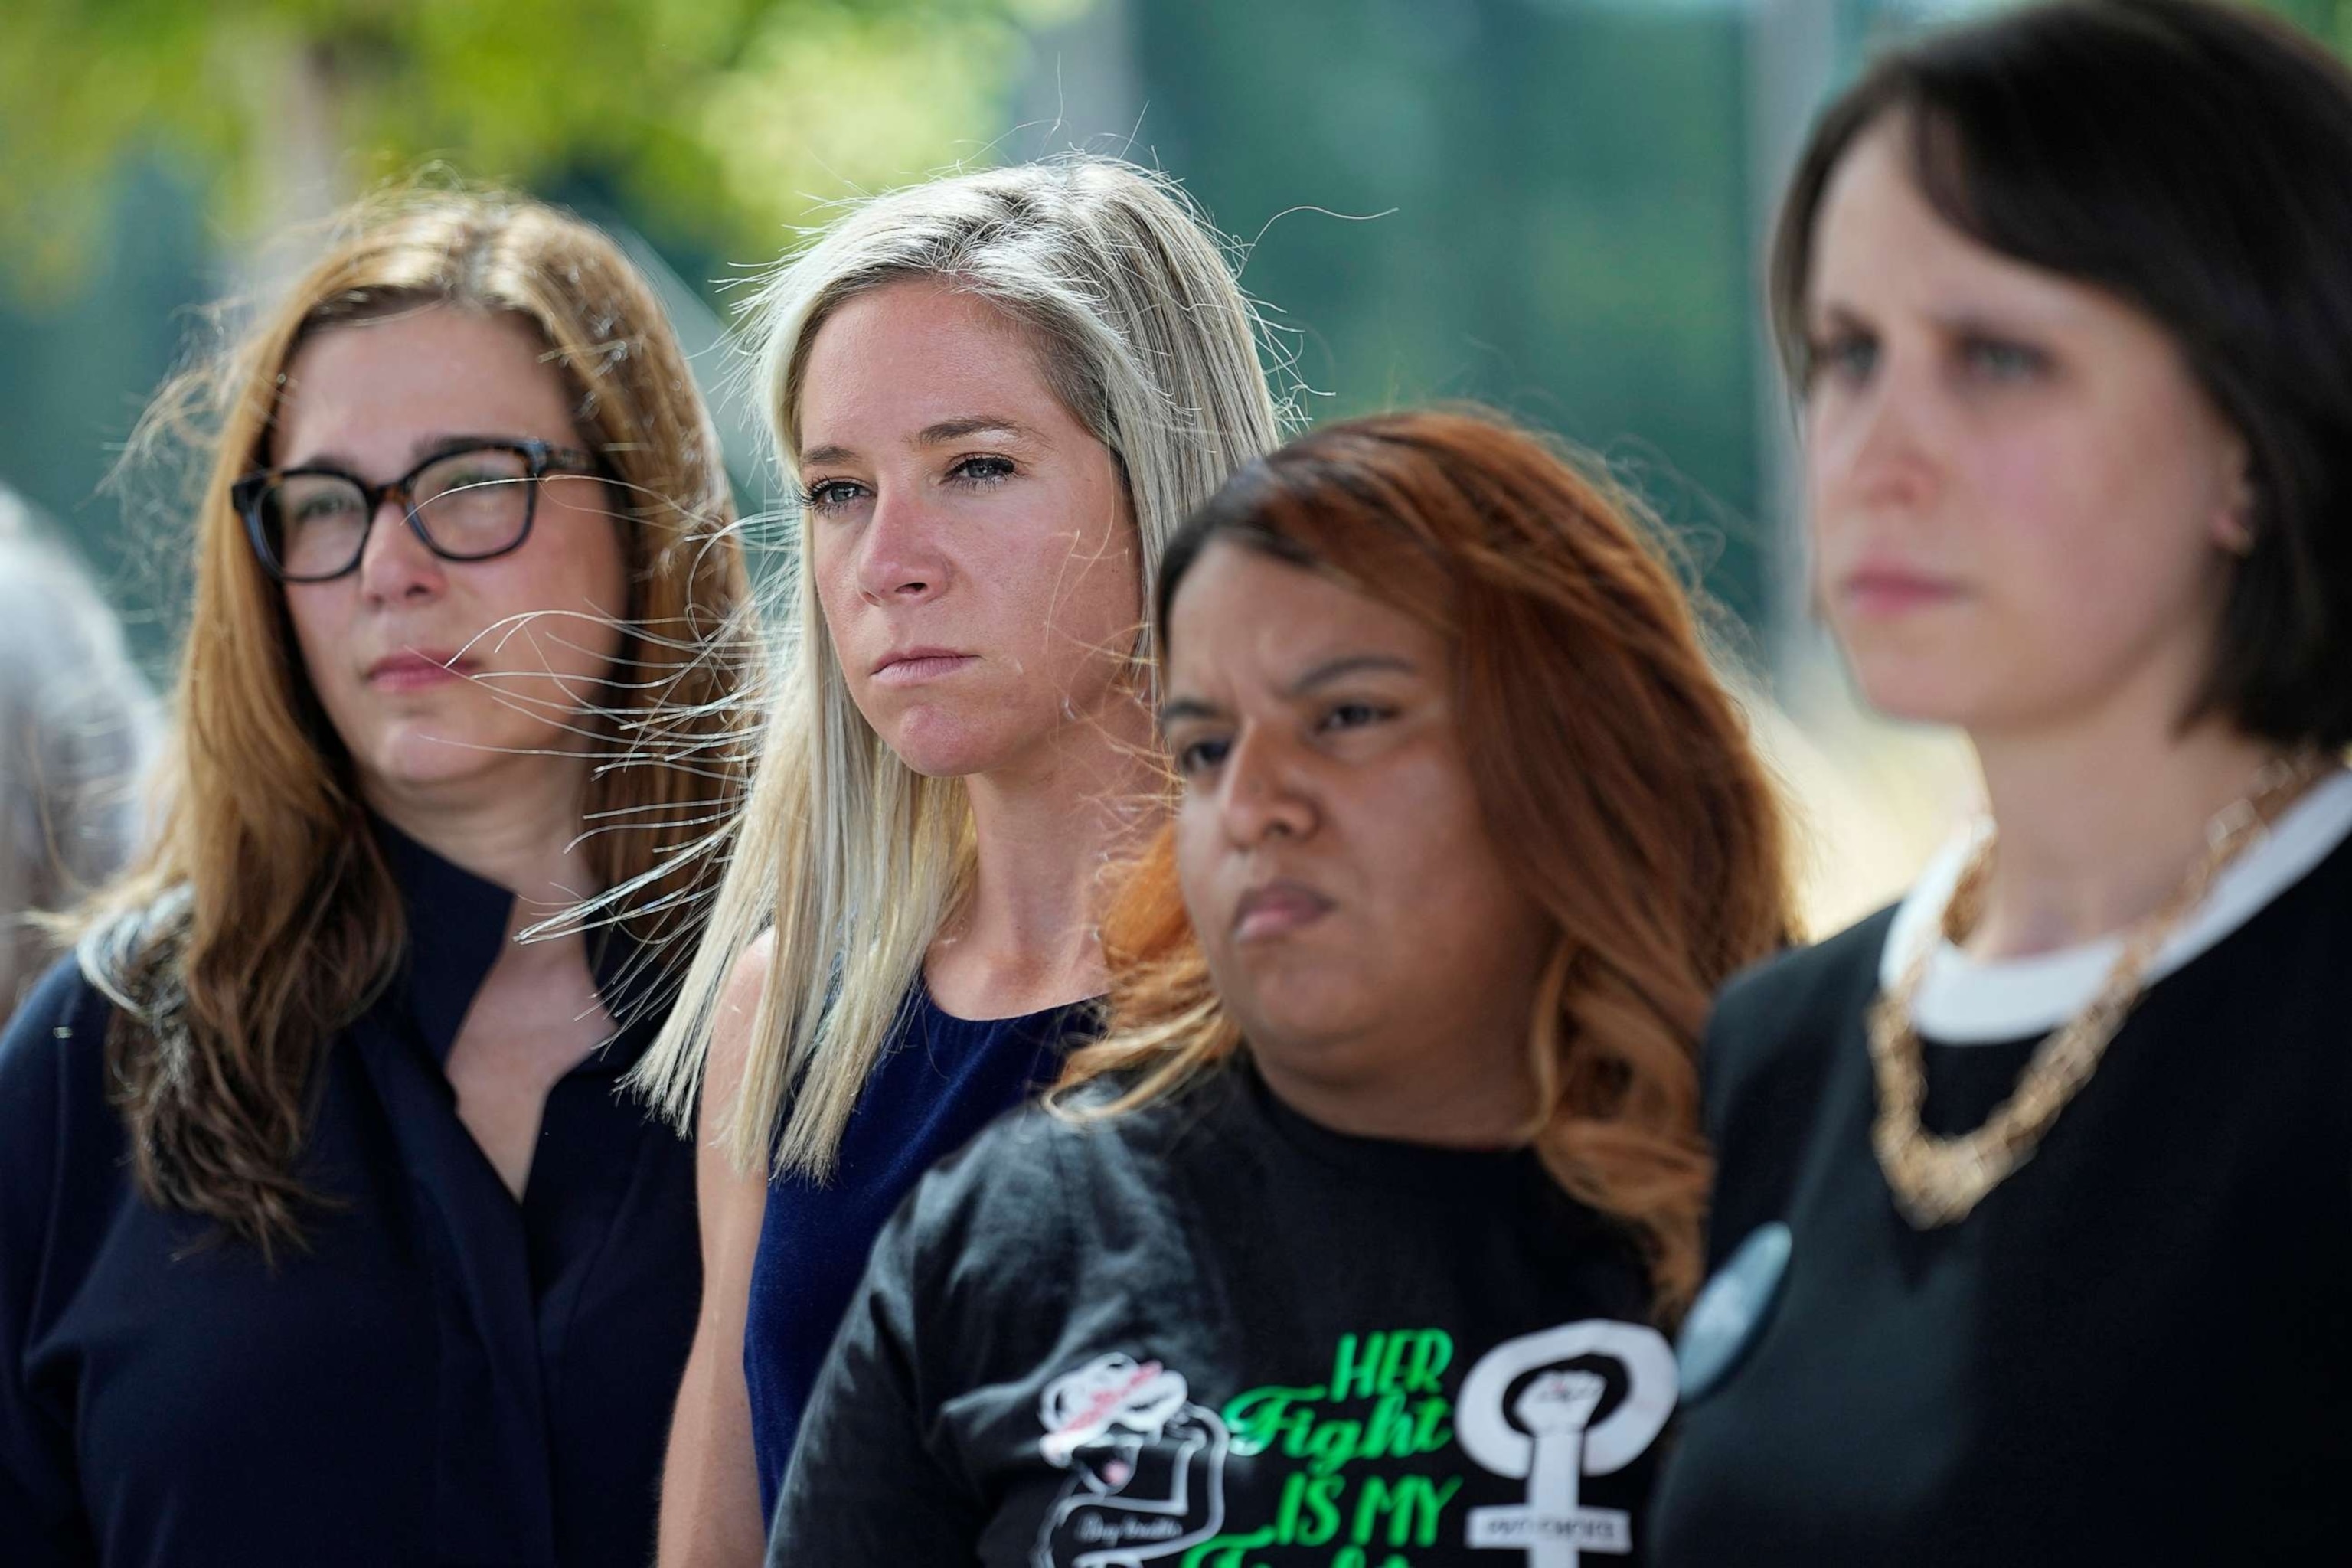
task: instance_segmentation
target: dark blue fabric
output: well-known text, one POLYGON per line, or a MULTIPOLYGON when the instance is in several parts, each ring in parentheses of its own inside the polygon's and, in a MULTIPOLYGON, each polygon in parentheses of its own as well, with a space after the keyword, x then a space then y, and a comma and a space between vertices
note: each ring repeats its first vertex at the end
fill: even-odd
MULTIPOLYGON (((666 1426, 699 1302, 690 1149, 616 1090, 658 1022, 646 1016, 553 1087, 520 1205, 463 1126, 442 1063, 505 938, 512 896, 378 826, 410 909, 409 954, 386 994, 323 1050, 301 1175, 330 1205, 310 1213, 307 1249, 279 1256, 274 1268, 196 1217, 156 1210, 131 1189, 123 1124, 109 1102, 103 1057, 111 1008, 68 962, 53 969, 0 1036, 0 1559, 16 1568, 54 1564, 626 1565, 648 1562, 666 1426)), ((629 951, 615 940, 599 955, 598 980, 617 1016, 629 951)))
POLYGON ((772 1517, 800 1418, 880 1229, 923 1173, 1057 1074, 1066 1042, 1092 1030, 1097 1011, 1090 1002, 1005 1019, 970 1021, 945 1014, 918 984, 844 1131, 836 1176, 822 1186, 796 1174, 780 1179, 770 1189, 750 1287, 744 1358, 763 1517, 772 1517))

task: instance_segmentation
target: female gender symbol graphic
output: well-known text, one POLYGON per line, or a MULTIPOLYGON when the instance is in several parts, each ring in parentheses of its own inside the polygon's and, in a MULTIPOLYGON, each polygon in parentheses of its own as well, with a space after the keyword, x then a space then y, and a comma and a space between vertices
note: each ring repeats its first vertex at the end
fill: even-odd
POLYGON ((1527 1552, 1529 1568, 1577 1568, 1582 1551, 1622 1555, 1632 1551, 1630 1519, 1622 1510, 1582 1508, 1579 1498, 1581 1476, 1612 1474, 1639 1458, 1662 1430, 1675 1404, 1677 1365, 1664 1336, 1642 1325, 1591 1319, 1507 1342, 1484 1355, 1465 1380, 1456 1406, 1456 1431, 1465 1452, 1490 1472, 1529 1481, 1527 1504, 1473 1509, 1467 1520, 1467 1543, 1474 1548, 1519 1549, 1527 1552), (1605 1420, 1591 1424, 1608 1384, 1600 1374, 1561 1364, 1594 1355, 1614 1359, 1624 1368, 1627 1394, 1605 1420), (1538 1371, 1514 1405, 1517 1427, 1504 1416, 1503 1398, 1515 1380, 1538 1371))

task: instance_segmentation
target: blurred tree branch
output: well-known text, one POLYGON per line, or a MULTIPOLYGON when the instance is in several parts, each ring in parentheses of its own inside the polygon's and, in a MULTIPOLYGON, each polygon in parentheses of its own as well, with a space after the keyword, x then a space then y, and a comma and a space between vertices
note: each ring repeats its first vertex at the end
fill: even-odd
POLYGON ((0 36, 0 273, 34 290, 68 285, 82 267, 121 163, 161 155, 205 185, 226 239, 236 243, 322 214, 357 191, 432 160, 446 161, 467 177, 522 184, 588 169, 613 179, 634 208, 721 253, 765 262, 814 203, 985 153, 1008 81, 1023 61, 1024 28, 1084 11, 1090 0, 13 0, 0 36))

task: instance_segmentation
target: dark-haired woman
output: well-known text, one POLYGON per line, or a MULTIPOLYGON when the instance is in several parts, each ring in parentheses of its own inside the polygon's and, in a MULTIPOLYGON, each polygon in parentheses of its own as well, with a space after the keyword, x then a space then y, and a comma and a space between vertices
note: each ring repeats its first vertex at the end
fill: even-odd
POLYGON ((2118 0, 2030 8, 1893 55, 1828 112, 1801 168, 1780 229, 1775 303, 1802 386, 1817 594, 1869 699, 1888 713, 1961 726, 1980 759, 1990 817, 1936 862, 1899 906, 1730 986, 1709 1028, 1708 1120, 1720 1157, 1711 1253, 1727 1270, 1692 1314, 1685 1429, 1661 1493, 1661 1555, 1672 1564, 2341 1562, 2352 1526, 2352 780, 2338 766, 2352 711, 2352 79, 2317 50, 2245 12, 2182 0, 2118 0))
MULTIPOLYGON (((699 1291, 690 1151, 616 1093, 658 1023, 654 982, 694 929, 694 876, 667 864, 740 788, 731 705, 749 651, 728 638, 746 587, 712 432, 655 296, 606 236, 537 203, 436 191, 372 204, 233 351, 186 384, 209 401, 207 484, 194 518, 194 596, 163 773, 167 811, 156 845, 98 900, 79 956, 54 968, 0 1037, 0 1560, 12 1568, 75 1564, 642 1566, 650 1557, 662 1440, 699 1291), (652 884, 683 907, 614 930, 522 943, 523 928, 594 891, 652 884)), ((177 397, 160 402, 149 429, 173 431, 177 397)))
POLYGON ((1737 710, 1709 671, 1677 584, 1608 500, 1530 437, 1466 416, 1398 415, 1328 427, 1241 471, 1173 540, 1159 584, 1164 735, 1182 781, 1171 826, 1131 878, 1104 929, 1112 977, 1111 1035, 1072 1059, 1059 1110, 1016 1112, 921 1185, 885 1234, 803 1424, 777 1514, 770 1562, 790 1565, 1458 1564, 1646 1549, 1644 1503, 1676 1381, 1663 1326, 1695 1285, 1706 1157, 1696 1137, 1696 1037, 1712 985, 1781 941, 1789 918, 1774 805, 1737 710))

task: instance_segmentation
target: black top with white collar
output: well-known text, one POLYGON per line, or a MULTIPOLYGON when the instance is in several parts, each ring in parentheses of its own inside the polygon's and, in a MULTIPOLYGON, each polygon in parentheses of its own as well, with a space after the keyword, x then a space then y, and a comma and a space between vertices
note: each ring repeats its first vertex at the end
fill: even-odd
MULTIPOLYGON (((67 961, 47 976, 0 1036, 0 1558, 15 1568, 70 1564, 607 1565, 638 1568, 650 1559, 658 1461, 700 1291, 689 1147, 616 1090, 656 1023, 642 1017, 549 1093, 523 1199, 515 1200, 459 1119, 443 1061, 506 939, 513 897, 378 825, 410 913, 408 957, 388 992, 322 1052, 303 1178, 337 1205, 310 1215, 310 1248, 267 1266, 250 1247, 218 1241, 209 1222, 150 1206, 130 1184, 123 1122, 109 1101, 102 1058, 110 1006, 67 961)), ((608 952, 597 979, 617 1015, 624 954, 608 952)))
MULTIPOLYGON (((2026 1163, 1958 1225, 1916 1231, 1895 1211, 1869 1142, 1875 1099, 1864 1010, 1937 927, 1961 852, 1947 855, 1904 906, 1741 978, 1724 994, 1709 1032, 1707 1111, 1719 1158, 1711 1256, 1718 1264, 1760 1225, 1781 1220, 1794 1234, 1786 1279, 1741 1360, 1715 1389, 1691 1401, 1657 1500, 1658 1562, 1669 1564, 2206 1563, 2340 1561, 2352 1531, 2352 779, 2337 776, 2313 792, 2223 880, 2158 960, 2154 981, 2089 1082, 2026 1163)), ((2095 990, 2116 950, 2105 944, 2019 963, 1977 965, 1940 945, 1919 995, 1930 1132, 1973 1130, 2011 1090, 2034 1045, 2095 990)))

